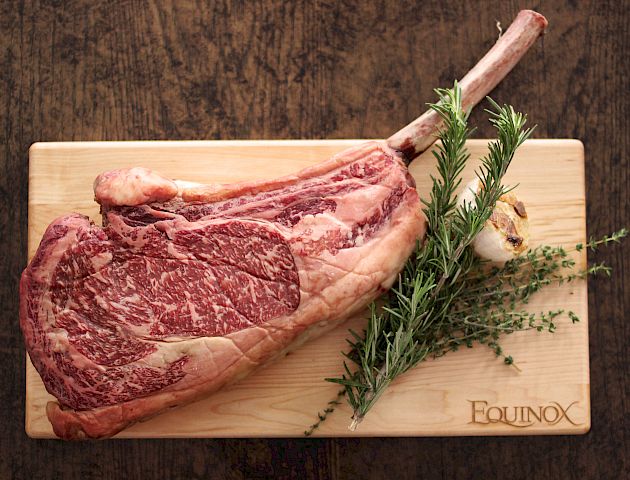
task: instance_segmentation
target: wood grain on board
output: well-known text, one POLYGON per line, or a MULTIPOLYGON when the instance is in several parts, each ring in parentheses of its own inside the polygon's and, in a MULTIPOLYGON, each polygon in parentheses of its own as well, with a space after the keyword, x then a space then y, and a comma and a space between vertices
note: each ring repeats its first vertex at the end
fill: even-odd
MULTIPOLYGON (((504 349, 514 357, 519 369, 508 367, 485 346, 462 350, 435 361, 429 361, 397 380, 355 432, 348 431, 350 412, 346 405, 337 409, 315 434, 323 436, 416 436, 570 434, 585 433, 590 427, 587 291, 585 281, 552 287, 534 297, 529 307, 534 312, 564 308, 576 312, 583 321, 574 325, 563 316, 556 333, 520 332, 504 338, 504 349)), ((100 222, 97 204, 93 201, 92 182, 96 175, 105 170, 129 166, 146 166, 174 178, 209 183, 225 183, 285 175, 325 159, 360 140, 323 140, 313 141, 96 142, 38 143, 30 149, 28 239, 29 259, 34 253, 46 227, 54 218, 69 212, 81 212, 100 222)), ((125 430, 118 437, 279 437, 300 436, 339 388, 322 380, 340 374, 348 327, 360 330, 366 318, 361 314, 335 330, 311 342, 246 379, 203 400, 163 414, 125 430)), ((563 244, 569 246, 585 240, 585 198, 583 145, 575 140, 531 140, 520 149, 505 180, 509 184, 520 184, 516 192, 525 203, 530 217, 531 244, 563 244)), ((45 404, 54 398, 47 393, 31 363, 27 361, 26 402, 26 430, 31 437, 53 438, 52 428, 45 415, 45 404)), ((410 166, 422 197, 430 190, 429 173, 435 173, 435 161, 427 152, 410 166)), ((473 158, 462 177, 471 179, 478 159, 485 151, 486 141, 474 140, 467 143, 473 158)), ((585 265, 585 254, 578 254, 578 268, 585 265)))

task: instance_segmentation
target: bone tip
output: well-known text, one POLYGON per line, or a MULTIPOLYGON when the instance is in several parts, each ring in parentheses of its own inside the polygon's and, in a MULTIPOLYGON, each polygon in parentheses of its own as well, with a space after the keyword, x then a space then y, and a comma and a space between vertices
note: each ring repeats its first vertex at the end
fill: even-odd
POLYGON ((519 16, 526 17, 531 20, 532 20, 538 24, 543 34, 548 25, 547 19, 541 14, 535 11, 531 10, 521 10, 518 15, 519 16))

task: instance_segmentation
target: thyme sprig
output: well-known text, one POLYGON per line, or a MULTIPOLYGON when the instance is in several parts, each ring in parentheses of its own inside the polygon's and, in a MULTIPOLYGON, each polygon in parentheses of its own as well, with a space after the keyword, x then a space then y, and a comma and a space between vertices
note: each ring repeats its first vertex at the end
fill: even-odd
MULTIPOLYGON (((547 331, 553 333, 556 329, 556 318, 565 314, 574 323, 579 322, 579 316, 573 312, 560 309, 536 314, 523 308, 533 294, 548 285, 560 285, 593 275, 610 275, 611 269, 603 264, 595 264, 582 270, 575 270, 576 261, 569 254, 587 249, 594 251, 611 243, 618 243, 629 234, 627 229, 623 229, 597 240, 592 238, 585 244, 579 243, 573 248, 542 246, 531 250, 499 267, 489 267, 479 260, 465 279, 464 295, 460 296, 446 315, 440 328, 425 335, 432 343, 424 358, 436 358, 463 347, 472 348, 475 343, 486 345, 508 365, 518 368, 511 355, 506 355, 499 341, 501 336, 519 331, 535 330, 539 332, 547 331)), ((345 389, 340 391, 334 401, 330 402, 323 414, 319 414, 319 420, 306 431, 305 435, 310 436, 332 412, 346 393, 345 389)))
MULTIPOLYGON (((486 344, 508 364, 514 365, 513 357, 504 355, 498 340, 501 334, 530 329, 553 332, 556 327, 554 320, 565 311, 558 310, 533 314, 521 308, 533 293, 554 282, 561 283, 597 273, 610 273, 606 265, 596 265, 584 271, 572 272, 575 262, 562 247, 539 247, 499 268, 491 268, 473 254, 471 244, 490 216, 497 200, 510 190, 502 185, 502 180, 519 146, 531 135, 532 129, 525 129, 526 117, 509 106, 501 106, 491 100, 490 121, 497 130, 497 140, 489 143, 489 151, 477 173, 481 186, 473 204, 457 205, 455 194, 461 182, 460 176, 469 157, 465 143, 471 131, 467 126, 468 114, 462 107, 460 87, 456 83, 453 89, 437 89, 439 101, 429 106, 443 118, 444 127, 437 135, 440 141, 433 152, 437 161, 438 177, 433 179, 433 187, 423 209, 428 223, 427 234, 422 245, 418 244, 400 274, 397 283, 388 294, 383 305, 372 302, 367 327, 362 334, 352 331, 342 377, 325 379, 343 386, 337 397, 329 403, 317 421, 304 434, 311 435, 334 409, 344 394, 353 410, 351 429, 355 429, 394 379, 429 357, 438 357, 463 346, 472 347, 475 342, 486 344)), ((576 250, 617 241, 628 233, 623 230, 609 237, 576 246, 576 250)), ((574 312, 567 312, 573 322, 580 320, 574 312)))

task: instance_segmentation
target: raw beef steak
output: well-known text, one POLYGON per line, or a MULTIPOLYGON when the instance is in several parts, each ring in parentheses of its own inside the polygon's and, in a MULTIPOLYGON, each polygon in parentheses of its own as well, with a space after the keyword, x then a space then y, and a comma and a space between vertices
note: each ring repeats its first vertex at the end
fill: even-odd
POLYGON ((403 161, 384 143, 370 142, 293 176, 272 181, 236 184, 228 187, 182 187, 143 168, 110 172, 96 179, 96 198, 103 203, 104 228, 77 214, 60 217, 47 228, 37 253, 22 278, 22 326, 30 356, 50 392, 60 401, 49 404, 48 414, 57 435, 65 438, 110 436, 134 421, 174 405, 187 402, 231 382, 316 333, 329 329, 388 288, 424 229, 418 196, 403 161), (174 195, 172 199, 141 205, 115 205, 157 198, 166 191, 174 195), (130 198, 129 191, 141 192, 137 199, 130 198))

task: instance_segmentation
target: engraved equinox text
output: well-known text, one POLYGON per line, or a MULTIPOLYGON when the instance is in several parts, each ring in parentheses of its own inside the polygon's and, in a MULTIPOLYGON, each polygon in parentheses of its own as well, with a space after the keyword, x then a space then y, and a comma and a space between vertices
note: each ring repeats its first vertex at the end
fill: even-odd
POLYGON ((488 406, 488 402, 483 400, 468 400, 471 405, 471 421, 468 423, 477 424, 492 424, 501 423, 520 428, 525 428, 537 424, 541 424, 554 425, 565 419, 570 424, 577 426, 582 423, 576 423, 569 415, 569 410, 579 402, 575 401, 565 407, 557 402, 553 401, 545 405, 531 406, 488 406))

